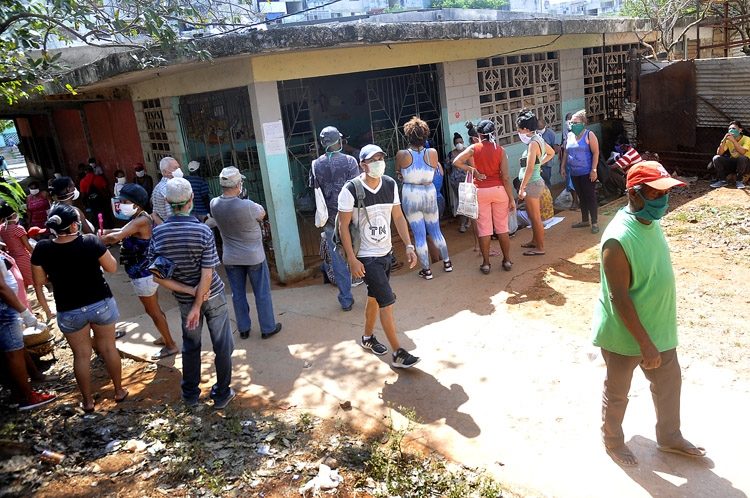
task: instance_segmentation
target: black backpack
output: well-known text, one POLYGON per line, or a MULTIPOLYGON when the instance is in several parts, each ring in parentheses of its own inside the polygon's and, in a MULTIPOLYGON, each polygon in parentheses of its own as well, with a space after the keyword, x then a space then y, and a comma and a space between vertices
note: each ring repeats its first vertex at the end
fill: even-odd
MULTIPOLYGON (((364 205, 365 192, 361 178, 357 177, 347 182, 343 188, 348 188, 347 184, 351 183, 355 186, 356 198, 357 218, 359 222, 360 214, 360 210, 364 210, 366 220, 369 225, 370 222, 368 212, 364 205)), ((359 223, 355 226, 353 219, 349 226, 349 230, 351 238, 354 254, 357 255, 361 244, 361 239, 359 223)), ((343 258, 347 258, 341 241, 339 226, 339 214, 337 214, 335 219, 334 234, 333 238, 335 245, 335 249, 343 258)))

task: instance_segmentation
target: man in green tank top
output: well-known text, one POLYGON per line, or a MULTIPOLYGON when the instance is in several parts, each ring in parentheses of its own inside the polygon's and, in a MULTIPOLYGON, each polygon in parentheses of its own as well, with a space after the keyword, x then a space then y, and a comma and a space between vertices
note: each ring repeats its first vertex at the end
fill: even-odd
POLYGON ((631 466, 638 464, 635 456, 625 444, 622 425, 628 401, 628 395, 634 369, 639 365, 650 383, 657 416, 656 431, 658 450, 693 457, 702 457, 707 452, 684 439, 680 430, 681 372, 676 353, 677 340, 676 292, 674 275, 668 246, 659 221, 667 211, 669 189, 685 184, 672 178, 660 163, 647 161, 633 166, 628 170, 626 186, 629 204, 618 211, 604 232, 601 247, 601 292, 595 308, 592 327, 594 345, 600 347, 607 369, 603 395, 603 417, 602 434, 607 453, 620 465, 631 466))

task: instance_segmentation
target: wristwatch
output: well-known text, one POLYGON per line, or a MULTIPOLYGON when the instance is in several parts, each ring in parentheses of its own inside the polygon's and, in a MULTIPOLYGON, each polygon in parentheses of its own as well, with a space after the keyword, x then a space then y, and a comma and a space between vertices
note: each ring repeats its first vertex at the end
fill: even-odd
POLYGON ((406 247, 407 250, 410 249, 414 251, 415 251, 415 246, 411 244, 406 245, 406 247))

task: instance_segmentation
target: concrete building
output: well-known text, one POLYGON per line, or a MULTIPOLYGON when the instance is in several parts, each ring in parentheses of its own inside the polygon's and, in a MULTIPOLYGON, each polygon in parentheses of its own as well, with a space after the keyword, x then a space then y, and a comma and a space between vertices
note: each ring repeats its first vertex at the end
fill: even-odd
POLYGON ((12 108, 0 108, 0 116, 15 118, 33 173, 48 177, 55 169, 75 176, 77 163, 94 154, 110 173, 119 167, 129 173, 136 162, 143 162, 155 178, 159 159, 171 154, 184 163, 199 159, 216 195, 216 177, 223 166, 234 164, 245 172, 249 196, 265 205, 270 217, 273 257, 280 281, 292 281, 303 273, 306 258, 317 260, 319 232, 313 225, 307 177, 311 161, 319 155, 318 132, 325 125, 335 125, 350 137, 349 144, 357 148, 374 141, 388 153, 390 172, 396 151, 407 146, 400 127, 415 114, 428 122, 433 132, 431 142, 444 158, 451 149, 453 132, 465 133, 464 121, 488 118, 497 122, 498 139, 508 152, 512 173, 517 173, 523 146, 517 138, 514 121, 520 108, 531 107, 559 132, 565 113, 587 108, 598 133, 604 120, 619 118, 619 105, 625 93, 625 67, 629 50, 638 46, 637 32, 642 36, 650 30, 645 20, 588 18, 552 19, 518 14, 450 9, 374 16, 365 21, 275 28, 201 40, 215 56, 214 62, 174 61, 165 67, 143 70, 126 54, 113 54, 72 71, 66 81, 78 89, 76 97, 50 86, 51 97, 37 101, 25 101, 12 108))

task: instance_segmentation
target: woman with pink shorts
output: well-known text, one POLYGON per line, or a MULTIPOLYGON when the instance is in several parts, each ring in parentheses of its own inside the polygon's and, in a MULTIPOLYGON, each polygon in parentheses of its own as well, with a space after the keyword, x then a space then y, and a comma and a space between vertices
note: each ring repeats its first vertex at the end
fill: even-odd
POLYGON ((471 145, 455 158, 453 165, 460 169, 473 172, 476 186, 479 210, 477 222, 477 234, 483 261, 479 271, 487 275, 491 272, 490 256, 490 240, 493 233, 497 234, 503 256, 503 270, 510 271, 512 267, 510 256, 510 241, 508 231, 508 220, 509 212, 516 209, 509 175, 508 160, 503 147, 494 142, 495 124, 489 120, 482 120, 476 127, 471 123, 467 123, 468 135, 479 137, 479 142, 471 145), (473 159, 474 167, 469 164, 469 159, 473 159))

